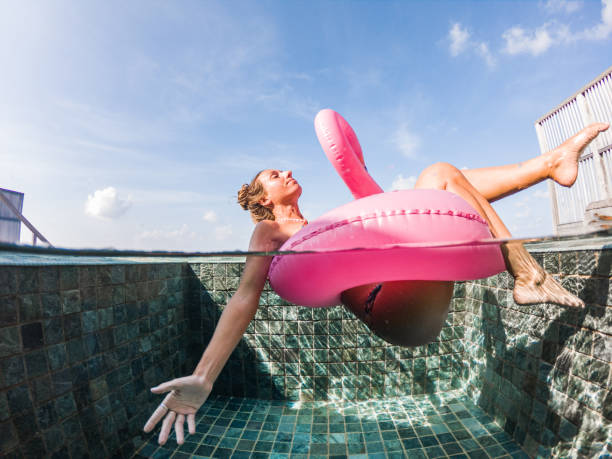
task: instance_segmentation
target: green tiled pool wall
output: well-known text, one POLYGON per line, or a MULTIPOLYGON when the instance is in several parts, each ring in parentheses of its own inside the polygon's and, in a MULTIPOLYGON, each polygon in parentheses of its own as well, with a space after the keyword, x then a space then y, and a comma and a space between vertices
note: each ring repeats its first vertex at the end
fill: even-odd
POLYGON ((597 457, 606 452, 611 455, 612 433, 612 374, 610 370, 612 359, 612 250, 533 253, 540 263, 566 287, 585 301, 586 308, 561 307, 553 304, 523 306, 515 305, 512 295, 513 281, 508 273, 466 284, 465 347, 465 367, 461 377, 466 381, 466 393, 502 426, 532 457, 597 457))
POLYGON ((110 457, 130 457, 143 440, 141 429, 153 406, 149 387, 194 368, 183 345, 186 326, 184 293, 188 271, 186 264, 162 264, 43 266, 0 266, 0 456, 7 457, 110 457))
MULTIPOLYGON (((406 348, 390 345, 376 336, 348 310, 341 306, 326 308, 308 308, 288 304, 266 286, 261 299, 259 308, 244 337, 222 372, 214 387, 214 394, 253 398, 312 401, 317 400, 364 400, 376 398, 438 393, 460 387, 459 373, 462 369, 465 302, 462 297, 465 286, 458 284, 445 326, 436 341, 425 346, 406 348)), ((242 267, 241 263, 204 263, 190 265, 200 284, 198 321, 199 339, 192 340, 194 356, 199 356, 212 335, 218 320, 227 302, 237 289, 242 267)))
MULTIPOLYGON (((588 303, 585 311, 549 305, 517 306, 512 301, 512 279, 506 274, 456 286, 447 323, 437 341, 411 350, 392 346, 379 339, 343 307, 312 309, 287 304, 266 286, 258 314, 215 385, 211 401, 230 396, 273 400, 268 406, 293 402, 342 407, 349 401, 376 400, 385 403, 398 397, 425 401, 451 394, 483 408, 482 423, 491 434, 493 419, 508 432, 495 437, 508 454, 518 454, 511 437, 533 456, 597 457, 611 437, 610 365, 612 352, 611 250, 534 254, 546 268, 588 303)), ((103 260, 86 265, 0 266, 0 454, 9 457, 80 457, 93 452, 100 456, 128 457, 152 436, 141 433, 141 427, 159 401, 147 388, 170 378, 190 373, 208 342, 225 305, 238 286, 242 263, 109 263, 103 260)), ((447 454, 460 448, 474 454, 492 439, 471 434, 477 445, 451 431, 455 440, 435 434, 439 444, 447 454)), ((415 441, 401 438, 404 453, 417 454, 413 447, 436 450, 429 433, 423 432, 426 437, 415 441)), ((383 440, 388 432, 379 425, 383 440)), ((329 455, 337 450, 327 445, 329 455)))

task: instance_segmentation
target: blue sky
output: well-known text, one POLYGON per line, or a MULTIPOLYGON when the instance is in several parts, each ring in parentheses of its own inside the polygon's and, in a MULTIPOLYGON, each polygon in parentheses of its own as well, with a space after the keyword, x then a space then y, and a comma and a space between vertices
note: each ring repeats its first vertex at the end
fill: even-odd
MULTIPOLYGON (((612 1, 400 1, 271 1, 27 2, 3 0, 0 7, 0 186, 25 193, 24 214, 55 246, 195 250, 246 249, 252 226, 249 216, 235 202, 237 189, 261 168, 291 169, 304 188, 300 206, 310 220, 352 197, 321 152, 311 123, 318 110, 328 107, 337 110, 352 124, 362 144, 370 172, 384 189, 409 185, 425 166, 438 160, 469 168, 517 162, 539 153, 533 122, 612 65, 612 1)), ((550 203, 546 186, 542 184, 494 205, 515 235, 552 234, 550 203)), ((22 240, 30 240, 29 231, 24 228, 22 240)))

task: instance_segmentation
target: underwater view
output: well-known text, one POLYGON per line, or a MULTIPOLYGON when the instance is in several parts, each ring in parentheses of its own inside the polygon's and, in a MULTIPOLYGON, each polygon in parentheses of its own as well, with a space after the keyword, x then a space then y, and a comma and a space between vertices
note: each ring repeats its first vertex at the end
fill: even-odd
POLYGON ((174 432, 162 447, 155 436, 141 430, 159 400, 148 388, 191 371, 212 335, 229 298, 235 293, 244 264, 244 254, 170 254, 106 252, 100 253, 3 245, 0 253, 1 349, 2 454, 6 457, 295 457, 471 457, 494 458, 523 457, 609 457, 612 434, 612 401, 610 397, 612 350, 612 234, 609 230, 581 237, 553 237, 526 244, 531 254, 564 285, 586 302, 585 308, 571 308, 550 304, 520 306, 512 300, 512 278, 508 273, 455 284, 450 310, 439 336, 429 344, 415 347, 392 346, 375 335, 345 307, 313 308, 291 305, 266 286, 256 315, 219 376, 212 393, 196 417, 195 431, 178 446, 174 432))

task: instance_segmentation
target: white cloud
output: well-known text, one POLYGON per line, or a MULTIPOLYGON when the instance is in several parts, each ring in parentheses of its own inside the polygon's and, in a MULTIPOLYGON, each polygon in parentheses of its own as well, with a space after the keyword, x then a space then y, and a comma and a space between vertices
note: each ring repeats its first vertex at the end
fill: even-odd
POLYGON ((415 176, 404 177, 400 173, 392 182, 391 190, 408 189, 412 189, 417 181, 417 177, 415 176))
POLYGON ((477 53, 485 60, 486 64, 490 67, 494 67, 496 62, 493 56, 490 51, 488 46, 486 43, 482 42, 477 45, 476 48, 477 53))
POLYGON ((218 219, 217 214, 213 211, 206 211, 202 218, 206 221, 210 223, 213 223, 217 222, 218 219))
POLYGON ((93 195, 88 195, 88 196, 85 206, 85 212, 86 214, 97 218, 110 219, 116 218, 122 215, 130 208, 131 204, 130 198, 124 198, 120 197, 114 187, 107 187, 107 188, 95 191, 93 195))
POLYGON ((214 231, 215 237, 218 240, 225 240, 232 236, 233 235, 233 231, 231 225, 224 225, 220 226, 217 226, 214 231))
POLYGON ((537 56, 550 48, 555 42, 548 30, 548 25, 546 24, 531 32, 527 31, 519 26, 515 26, 505 31, 502 36, 506 43, 504 50, 508 54, 512 55, 524 53, 528 53, 537 56))
MULTIPOLYGON (((547 22, 533 29, 527 29, 520 25, 516 25, 504 31, 501 36, 504 41, 503 52, 510 55, 529 54, 537 57, 556 45, 571 43, 581 40, 606 40, 612 33, 612 0, 602 0, 601 21, 594 26, 588 27, 581 31, 572 31, 569 25, 555 20, 547 22)), ((489 67, 494 67, 496 63, 494 54, 487 43, 473 40, 472 35, 467 29, 459 23, 454 23, 448 32, 449 48, 450 54, 454 57, 467 52, 474 52, 482 58, 489 67)), ((563 0, 548 0, 543 6, 545 10, 551 14, 572 14, 582 7, 583 3, 579 1, 563 0)))
POLYGON ((409 158, 413 158, 417 156, 417 151, 421 144, 420 138, 415 134, 409 130, 408 125, 404 123, 398 127, 392 138, 392 140, 397 149, 405 156, 409 158))
POLYGON ((451 55, 455 57, 465 52, 472 51, 484 59, 487 66, 491 68, 495 66, 495 59, 489 48, 488 44, 484 42, 475 41, 470 38, 470 32, 459 23, 454 23, 449 31, 448 36, 450 43, 449 50, 451 55))
POLYGON ((470 35, 470 33, 458 23, 454 23, 449 32, 448 37, 450 41, 450 52, 452 56, 457 56, 465 50, 467 46, 470 35))
MULTIPOLYGON (((548 22, 531 31, 519 26, 514 26, 504 32, 501 37, 505 40, 504 52, 511 55, 523 54, 540 55, 555 45, 570 43, 582 40, 606 40, 612 33, 612 0, 602 0, 601 22, 593 26, 585 28, 583 31, 573 32, 567 24, 555 22, 548 22)), ((572 2, 553 2, 553 6, 557 5, 560 9, 562 4, 566 12, 579 6, 567 5, 572 2)))
POLYGON ((569 14, 575 12, 582 7, 583 3, 581 1, 571 0, 548 0, 543 5, 546 11, 552 14, 557 14, 562 13, 569 14))
POLYGON ((612 32, 612 0, 602 0, 602 6, 603 4, 601 15, 602 18, 600 23, 593 28, 589 28, 582 32, 581 36, 589 40, 603 40, 609 37, 612 32))

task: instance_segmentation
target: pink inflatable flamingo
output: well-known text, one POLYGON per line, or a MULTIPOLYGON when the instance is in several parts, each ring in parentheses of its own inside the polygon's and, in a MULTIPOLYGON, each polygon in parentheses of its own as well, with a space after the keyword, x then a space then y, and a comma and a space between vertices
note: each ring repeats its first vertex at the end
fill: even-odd
POLYGON ((339 114, 326 108, 315 117, 315 130, 325 153, 356 199, 327 213, 311 222, 288 240, 279 250, 284 251, 315 251, 319 253, 278 256, 274 258, 269 271, 270 284, 280 296, 293 303, 313 307, 322 307, 340 304, 342 291, 366 284, 404 280, 435 280, 444 281, 478 279, 504 271, 505 265, 498 245, 468 244, 492 237, 486 223, 470 205, 457 195, 442 190, 403 190, 385 193, 372 178, 366 170, 360 145, 352 128, 339 114), (452 241, 465 241, 464 245, 446 244, 452 241))

